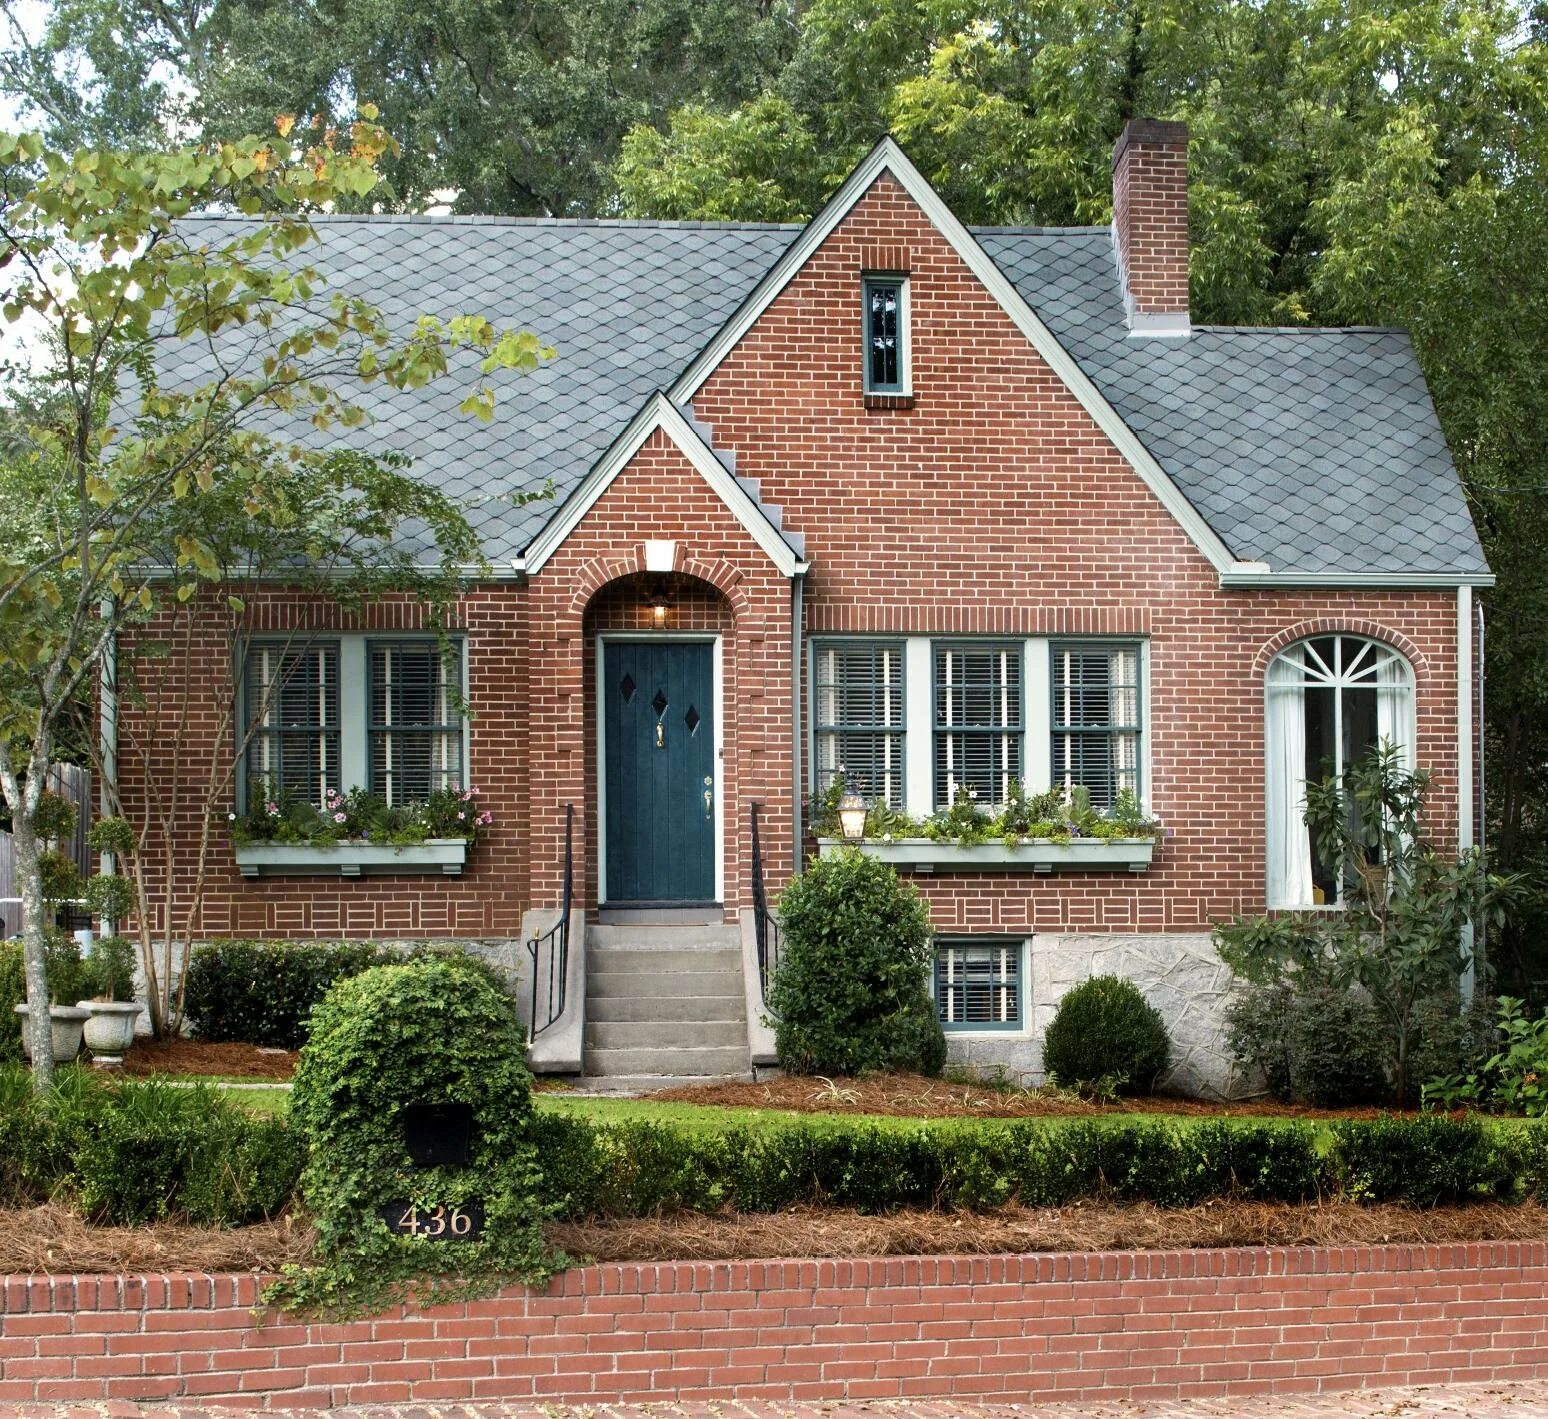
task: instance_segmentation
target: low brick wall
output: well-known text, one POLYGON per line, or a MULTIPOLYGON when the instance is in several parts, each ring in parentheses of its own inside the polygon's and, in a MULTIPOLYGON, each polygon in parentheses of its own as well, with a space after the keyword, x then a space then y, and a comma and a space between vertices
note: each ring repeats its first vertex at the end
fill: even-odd
POLYGON ((599 1265, 572 1271, 543 1293, 514 1290, 490 1300, 343 1324, 304 1324, 254 1311, 261 1283, 251 1275, 6 1278, 0 1320, 0 1401, 197 1399, 281 1408, 405 1401, 517 1399, 920 1397, 949 1394, 966 1399, 1140 1399, 1548 1376, 1548 1243, 1486 1243, 1454 1246, 1033 1255, 1000 1257, 599 1265))

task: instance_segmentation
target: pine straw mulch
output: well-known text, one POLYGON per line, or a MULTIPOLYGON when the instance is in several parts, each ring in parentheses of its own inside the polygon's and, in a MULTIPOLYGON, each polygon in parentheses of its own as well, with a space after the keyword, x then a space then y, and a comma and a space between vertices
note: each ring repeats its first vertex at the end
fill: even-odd
POLYGON ((684 1086, 648 1094, 650 1100, 723 1107, 772 1109, 821 1114, 868 1114, 928 1118, 965 1117, 988 1118, 1078 1117, 1115 1113, 1149 1113, 1174 1116, 1213 1116, 1232 1115, 1315 1119, 1369 1119, 1390 1111, 1373 1108, 1324 1109, 1280 1103, 1271 1099, 1225 1102, 1161 1096, 1123 1098, 1109 1104, 1089 1100, 1065 1090, 1003 1089, 905 1074, 889 1074, 860 1078, 826 1078, 814 1076, 785 1076, 762 1082, 724 1082, 684 1086))
POLYGON ((288 1081, 293 1074, 299 1057, 297 1052, 268 1049, 245 1043, 215 1043, 179 1037, 163 1041, 141 1038, 125 1054, 120 1072, 127 1076, 142 1077, 152 1075, 202 1075, 259 1080, 288 1081))
MULTIPOLYGON (((1059 1209, 1008 1209, 979 1215, 914 1211, 876 1217, 838 1209, 803 1208, 770 1215, 696 1215, 550 1225, 551 1242, 575 1258, 599 1261, 696 1260, 1206 1248, 1277 1245, 1365 1245, 1548 1239, 1548 1209, 1534 1203, 1509 1206, 1486 1204, 1428 1209, 1334 1203, 1304 1206, 1219 1201, 1192 1209, 1092 1204, 1059 1209)), ((305 1262, 314 1243, 309 1226, 289 1220, 227 1230, 210 1230, 166 1224, 137 1228, 89 1227, 65 1207, 51 1206, 0 1213, 0 1274, 203 1271, 274 1271, 287 1262, 305 1262)))

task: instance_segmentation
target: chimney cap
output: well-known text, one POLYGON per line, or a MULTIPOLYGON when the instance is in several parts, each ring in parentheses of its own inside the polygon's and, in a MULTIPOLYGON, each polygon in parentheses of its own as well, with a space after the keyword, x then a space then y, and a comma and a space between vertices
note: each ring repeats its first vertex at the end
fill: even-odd
POLYGON ((1112 165, 1116 168, 1132 144, 1152 146, 1178 145, 1186 148, 1188 141, 1188 127, 1186 122, 1145 118, 1131 118, 1126 121, 1113 149, 1112 165))

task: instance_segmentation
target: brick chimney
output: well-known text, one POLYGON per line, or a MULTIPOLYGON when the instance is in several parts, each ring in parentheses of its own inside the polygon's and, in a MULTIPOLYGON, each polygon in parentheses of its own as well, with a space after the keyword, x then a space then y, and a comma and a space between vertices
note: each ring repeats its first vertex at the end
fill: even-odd
POLYGON ((1187 158, 1188 130, 1184 123, 1146 119, 1129 119, 1117 141, 1112 158, 1114 239, 1131 335, 1185 337, 1189 330, 1187 158))

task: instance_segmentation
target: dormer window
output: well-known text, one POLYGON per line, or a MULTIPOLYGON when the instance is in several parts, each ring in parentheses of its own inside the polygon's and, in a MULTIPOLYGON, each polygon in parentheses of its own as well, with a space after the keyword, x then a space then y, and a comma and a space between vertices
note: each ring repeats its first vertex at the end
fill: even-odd
POLYGON ((863 283, 863 301, 865 348, 865 394, 905 394, 908 387, 908 317, 907 278, 899 275, 866 276, 863 283))

